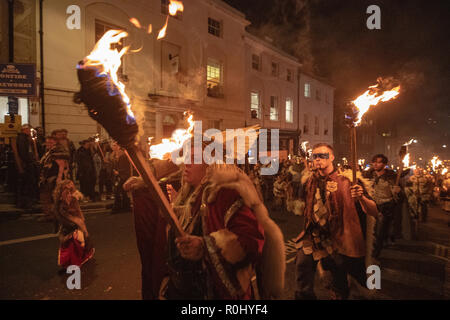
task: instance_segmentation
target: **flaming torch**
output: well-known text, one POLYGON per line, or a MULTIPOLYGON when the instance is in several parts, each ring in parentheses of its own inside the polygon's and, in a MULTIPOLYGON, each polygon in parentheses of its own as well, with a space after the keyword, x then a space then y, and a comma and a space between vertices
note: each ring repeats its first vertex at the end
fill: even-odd
POLYGON ((400 91, 400 86, 394 87, 391 85, 392 79, 383 80, 382 78, 378 78, 376 85, 370 86, 368 90, 353 101, 350 102, 351 112, 345 116, 347 124, 350 128, 351 156, 351 160, 353 179, 352 183, 356 184, 357 153, 356 146, 356 127, 360 125, 364 114, 369 110, 371 106, 374 106, 381 102, 385 102, 390 100, 396 98, 400 91), (393 87, 389 89, 388 90, 387 87, 393 87))
POLYGON ((100 139, 100 137, 98 133, 94 136, 94 140, 96 144, 98 149, 99 149, 102 159, 103 163, 105 160, 105 159, 103 151, 99 143, 100 139))
POLYGON ((401 164, 399 169, 397 173, 396 181, 396 185, 398 186, 400 181, 401 175, 403 173, 403 169, 406 168, 410 168, 409 164, 410 160, 410 153, 408 153, 408 146, 412 144, 413 143, 417 143, 417 140, 413 139, 411 139, 411 140, 402 145, 399 152, 399 156, 401 160, 401 164))
POLYGON ((121 63, 121 58, 129 47, 124 47, 120 52, 116 49, 111 49, 111 45, 118 43, 127 36, 126 32, 118 30, 110 30, 103 36, 95 46, 92 52, 77 65, 77 73, 81 87, 80 92, 76 93, 74 99, 75 103, 85 103, 89 116, 102 125, 109 134, 120 146, 124 148, 129 158, 146 184, 152 198, 171 227, 180 235, 184 234, 178 220, 145 159, 136 144, 136 138, 138 131, 138 126, 131 107, 131 102, 125 91, 125 85, 118 80, 117 72, 121 63))
POLYGON ((436 172, 436 168, 437 168, 442 165, 442 161, 437 157, 439 156, 434 156, 431 160, 433 172, 436 172))

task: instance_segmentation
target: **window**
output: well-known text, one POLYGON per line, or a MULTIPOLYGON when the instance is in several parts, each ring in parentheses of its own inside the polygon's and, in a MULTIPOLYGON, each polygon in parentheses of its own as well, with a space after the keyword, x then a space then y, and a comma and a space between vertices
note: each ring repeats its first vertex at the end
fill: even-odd
POLYGON ((286 122, 291 123, 293 123, 294 114, 293 105, 293 101, 291 98, 287 98, 286 101, 286 122))
POLYGON ((309 132, 309 119, 307 114, 305 112, 304 117, 304 123, 303 132, 304 134, 308 134, 309 132))
POLYGON ((286 78, 287 81, 292 82, 292 71, 289 69, 287 69, 287 73, 286 78))
POLYGON ((274 96, 271 96, 270 113, 270 120, 277 121, 278 121, 278 97, 274 96))
POLYGON ((207 92, 208 96, 213 97, 223 97, 222 86, 222 65, 218 62, 212 59, 208 59, 207 70, 207 92))
POLYGON ((318 89, 316 89, 316 100, 319 100, 320 102, 321 98, 321 91, 318 89))
POLYGON ((260 69, 260 56, 256 54, 252 54, 252 68, 259 71, 260 69))
POLYGON ((314 131, 314 133, 315 135, 319 135, 319 119, 316 115, 314 121, 315 122, 314 131))
MULTIPOLYGON (((98 20, 95 20, 95 43, 97 43, 107 31, 112 30, 124 30, 124 28, 110 24, 102 22, 98 20)), ((121 62, 122 62, 117 72, 119 80, 123 81, 127 80, 123 73, 123 58, 121 58, 121 62)), ((120 49, 121 51, 123 47, 123 42, 122 42, 111 45, 112 50, 113 49, 117 49, 120 53, 120 49)))
POLYGON ((260 100, 259 93, 257 92, 251 92, 251 118, 254 119, 260 119, 260 100))
POLYGON ((276 77, 277 75, 278 77, 278 64, 274 62, 272 62, 272 64, 271 75, 276 77))
MULTIPOLYGON (((170 0, 161 0, 161 13, 165 15, 169 15, 169 8, 170 0)), ((176 15, 174 16, 170 16, 181 20, 182 16, 182 11, 177 11, 176 15)))
POLYGON ((304 88, 304 96, 307 97, 311 97, 310 86, 310 84, 309 83, 305 83, 304 88))
POLYGON ((329 132, 328 125, 328 119, 324 119, 324 135, 328 135, 328 130, 329 132))
POLYGON ((221 22, 213 19, 212 18, 208 18, 208 33, 209 33, 220 38, 222 34, 221 31, 221 22))

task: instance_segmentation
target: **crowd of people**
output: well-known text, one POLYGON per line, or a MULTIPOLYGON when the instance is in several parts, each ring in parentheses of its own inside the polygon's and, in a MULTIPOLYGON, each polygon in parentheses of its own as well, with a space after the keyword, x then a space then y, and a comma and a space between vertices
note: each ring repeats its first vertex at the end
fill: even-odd
POLYGON ((122 187, 123 183, 133 174, 133 168, 121 147, 114 142, 104 141, 100 142, 98 137, 90 137, 80 142, 79 149, 68 137, 68 130, 64 129, 53 130, 50 135, 44 136, 42 128, 33 128, 27 124, 23 124, 16 138, 11 139, 9 144, 2 143, 1 155, 2 163, 1 179, 3 190, 16 194, 16 206, 31 213, 42 212, 43 216, 39 217, 37 221, 53 223, 61 241, 58 256, 58 264, 63 267, 73 264, 81 265, 93 256, 94 250, 84 220, 84 216, 80 206, 80 202, 85 203, 109 200, 114 200, 112 213, 127 212, 131 209, 129 197, 122 187))
MULTIPOLYGON (((350 291, 347 275, 351 275, 362 287, 366 287, 366 267, 368 259, 377 265, 382 251, 398 239, 417 236, 417 225, 427 221, 429 205, 442 203, 446 211, 449 196, 450 176, 429 172, 420 168, 395 171, 390 169, 387 157, 382 154, 374 154, 369 168, 358 167, 355 182, 351 167, 336 165, 333 147, 323 142, 312 147, 310 156, 292 156, 280 162, 277 175, 261 175, 262 165, 185 164, 175 173, 159 181, 175 213, 177 221, 171 223, 160 215, 158 202, 147 189, 141 178, 137 177, 124 151, 114 142, 99 142, 94 138, 83 140, 78 151, 67 137, 67 130, 56 130, 48 137, 32 135, 30 126, 24 125, 13 149, 20 179, 17 188, 18 204, 25 207, 39 196, 46 219, 58 222, 61 242, 59 253, 60 265, 82 264, 93 256, 93 248, 78 201, 84 196, 85 202, 115 198, 115 210, 127 210, 131 207, 128 195, 132 195, 136 235, 142 266, 142 295, 144 299, 244 299, 280 297, 284 286, 285 259, 284 238, 280 228, 271 217, 275 211, 302 216, 304 223, 294 241, 296 249, 296 299, 315 299, 314 284, 316 271, 329 273, 330 299, 348 299, 350 291), (73 178, 78 181, 81 193, 77 191, 73 178)), ((197 151, 192 147, 191 157, 197 151)))
MULTIPOLYGON (((113 141, 98 141, 98 138, 93 137, 80 141, 78 150, 68 136, 68 130, 64 129, 53 130, 49 136, 44 136, 41 127, 32 128, 29 124, 24 124, 16 139, 9 145, 2 143, 1 155, 2 159, 2 167, 1 176, 2 188, 16 194, 16 207, 34 212, 39 204, 45 207, 56 185, 57 180, 71 179, 76 184, 83 195, 82 202, 90 202, 110 200, 114 200, 113 212, 128 211, 130 207, 130 199, 123 190, 122 185, 132 174, 132 166, 121 148, 113 141), (63 170, 57 171, 56 158, 62 161, 63 170)), ((53 219, 48 211, 44 210, 46 214, 45 220, 53 219)))

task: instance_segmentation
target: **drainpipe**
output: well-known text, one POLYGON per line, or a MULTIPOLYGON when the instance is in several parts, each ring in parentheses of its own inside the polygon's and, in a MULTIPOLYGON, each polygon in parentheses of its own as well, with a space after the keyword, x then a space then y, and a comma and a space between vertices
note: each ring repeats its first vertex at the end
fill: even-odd
POLYGON ((8 30, 9 50, 9 62, 12 63, 14 62, 14 0, 8 0, 8 30))
POLYGON ((44 86, 44 66, 43 45, 43 0, 39 0, 39 24, 40 46, 40 74, 41 80, 40 87, 41 109, 41 115, 42 127, 45 135, 45 107, 44 86))
POLYGON ((298 86, 297 95, 297 107, 298 111, 297 132, 300 133, 300 134, 297 139, 297 145, 296 147, 298 151, 298 149, 300 145, 300 138, 302 134, 301 132, 300 125, 300 118, 301 120, 300 113, 300 75, 301 71, 300 66, 297 71, 297 82, 298 86))

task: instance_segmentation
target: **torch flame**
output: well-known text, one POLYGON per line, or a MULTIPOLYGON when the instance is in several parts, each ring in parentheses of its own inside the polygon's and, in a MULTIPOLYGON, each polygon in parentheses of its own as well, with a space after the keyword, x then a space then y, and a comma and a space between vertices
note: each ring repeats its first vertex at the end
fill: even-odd
POLYGON ((402 145, 407 146, 408 146, 412 144, 415 140, 414 138, 412 139, 404 144, 402 145))
POLYGON ((37 138, 37 131, 33 128, 31 128, 31 138, 34 140, 38 139, 37 138))
POLYGON ((376 86, 370 86, 368 90, 353 101, 352 102, 358 110, 358 115, 355 123, 353 124, 356 126, 360 125, 363 115, 368 111, 371 106, 375 106, 380 102, 385 102, 395 98, 399 94, 400 90, 400 85, 390 90, 385 91, 380 94, 377 91, 373 92, 372 88, 378 87, 376 86))
POLYGON ((312 149, 310 148, 308 148, 309 141, 305 141, 301 143, 301 147, 303 151, 307 156, 307 157, 311 157, 312 149))
MULTIPOLYGON (((131 109, 131 105, 129 97, 125 92, 125 85, 118 80, 117 72, 121 64, 121 58, 127 51, 129 47, 123 47, 120 52, 116 49, 111 49, 111 45, 119 43, 121 39, 128 36, 127 32, 119 30, 108 30, 96 44, 92 51, 85 59, 83 63, 83 67, 95 67, 98 71, 100 75, 107 75, 119 92, 124 102, 126 103, 128 116, 134 119, 136 119, 131 109)), ((110 90, 110 95, 117 94, 112 90, 110 90)), ((109 87, 113 89, 114 86, 109 87)))
POLYGON ((442 165, 442 161, 440 160, 439 160, 438 156, 434 156, 431 160, 432 166, 434 172, 436 171, 435 169, 441 165, 442 165))
POLYGON ((176 15, 178 11, 183 12, 184 11, 184 7, 182 2, 180 1, 170 0, 169 9, 169 13, 170 15, 175 16, 176 15))
POLYGON ((129 21, 137 28, 141 29, 142 27, 139 21, 140 20, 138 20, 135 18, 131 18, 129 21))
POLYGON ((159 32, 157 39, 159 40, 160 39, 164 38, 166 35, 166 31, 168 24, 168 16, 167 16, 165 25, 164 26, 159 32))
POLYGON ((178 129, 173 132, 171 138, 167 139, 162 139, 162 143, 155 145, 151 145, 149 154, 151 158, 155 158, 163 160, 169 158, 172 152, 179 149, 183 147, 184 142, 191 138, 194 127, 193 115, 191 114, 186 121, 190 124, 188 129, 178 129))
POLYGON ((443 168, 441 172, 441 175, 445 175, 448 171, 448 169, 447 168, 443 168))
POLYGON ((409 168, 410 157, 410 153, 407 153, 404 157, 402 161, 404 168, 409 168))

